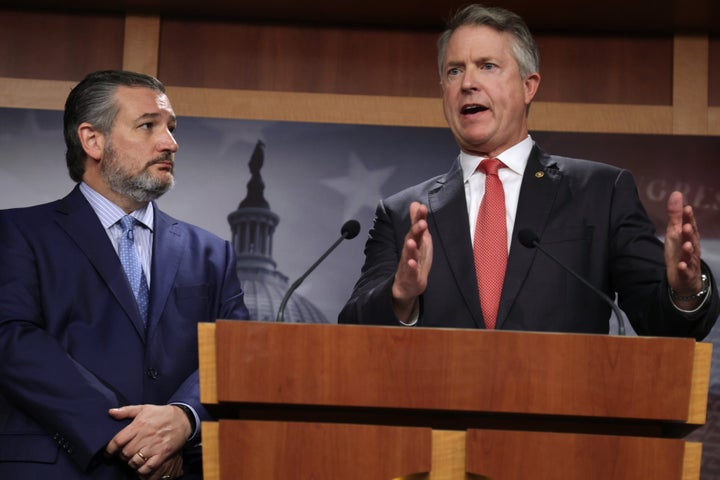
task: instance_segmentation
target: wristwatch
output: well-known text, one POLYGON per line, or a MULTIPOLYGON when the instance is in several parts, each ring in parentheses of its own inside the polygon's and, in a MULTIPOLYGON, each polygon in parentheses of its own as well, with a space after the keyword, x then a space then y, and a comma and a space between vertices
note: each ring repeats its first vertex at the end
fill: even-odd
POLYGON ((184 412, 187 417, 191 427, 191 438, 197 427, 195 416, 192 410, 186 405, 177 403, 173 403, 172 405, 179 408, 184 412))
POLYGON ((674 290, 670 289, 670 294, 672 299, 676 301, 681 301, 700 300, 704 298, 707 294, 710 288, 710 281, 708 275, 703 273, 701 276, 702 286, 700 291, 695 294, 689 295, 681 295, 677 294, 674 290))

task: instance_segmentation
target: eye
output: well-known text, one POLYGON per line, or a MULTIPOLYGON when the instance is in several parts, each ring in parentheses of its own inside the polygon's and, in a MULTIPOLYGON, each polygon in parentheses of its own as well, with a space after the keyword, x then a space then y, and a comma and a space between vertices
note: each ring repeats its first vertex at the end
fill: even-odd
POLYGON ((492 70, 498 67, 496 66, 498 65, 491 63, 485 63, 481 65, 481 69, 484 70, 492 70))
POLYGON ((145 122, 145 123, 140 124, 138 128, 147 130, 151 129, 153 125, 152 122, 145 122))
POLYGON ((453 67, 449 69, 447 73, 450 77, 459 75, 461 72, 461 70, 460 69, 456 67, 453 67))

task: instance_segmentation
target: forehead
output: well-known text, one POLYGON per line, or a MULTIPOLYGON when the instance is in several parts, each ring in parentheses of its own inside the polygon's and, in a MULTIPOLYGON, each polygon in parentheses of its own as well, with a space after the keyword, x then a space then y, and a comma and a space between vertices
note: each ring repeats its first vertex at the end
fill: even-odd
POLYGON ((512 56, 512 44, 513 38, 510 33, 498 31, 488 26, 482 25, 465 25, 456 29, 449 39, 445 56, 445 61, 456 61, 468 57, 473 58, 498 57, 507 55, 512 56))
POLYGON ((146 115, 165 115, 174 118, 175 115, 167 95, 159 91, 144 87, 137 87, 119 86, 115 94, 115 99, 119 109, 118 114, 133 118, 137 118, 146 115))

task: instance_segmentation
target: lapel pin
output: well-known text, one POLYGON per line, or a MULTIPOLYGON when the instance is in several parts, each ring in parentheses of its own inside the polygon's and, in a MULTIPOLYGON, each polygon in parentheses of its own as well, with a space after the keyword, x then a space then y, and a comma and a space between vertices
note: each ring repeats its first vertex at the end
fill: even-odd
POLYGON ((535 177, 539 179, 539 178, 543 178, 545 174, 544 173, 543 171, 538 171, 535 173, 535 177))

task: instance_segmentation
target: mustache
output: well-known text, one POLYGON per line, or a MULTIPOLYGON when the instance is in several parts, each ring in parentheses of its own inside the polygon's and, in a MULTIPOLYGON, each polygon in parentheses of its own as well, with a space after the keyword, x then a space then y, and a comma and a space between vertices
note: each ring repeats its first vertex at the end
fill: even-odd
POLYGON ((173 169, 174 169, 174 163, 173 154, 168 152, 163 154, 147 163, 146 168, 145 166, 146 169, 156 164, 161 163, 170 163, 173 169))

